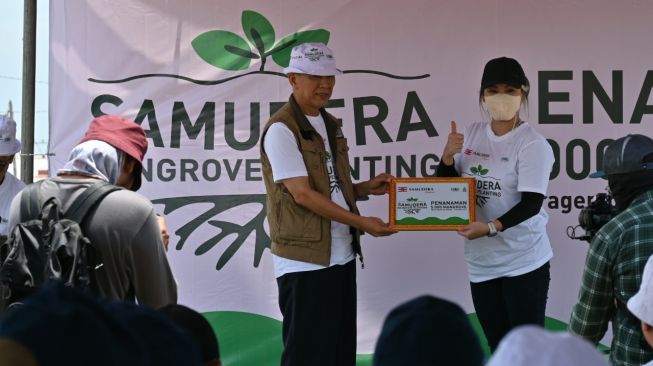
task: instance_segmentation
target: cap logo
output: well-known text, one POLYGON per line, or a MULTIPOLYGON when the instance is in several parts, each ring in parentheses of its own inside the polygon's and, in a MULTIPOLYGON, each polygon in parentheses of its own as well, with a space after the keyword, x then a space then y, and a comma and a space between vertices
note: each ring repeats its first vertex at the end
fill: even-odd
MULTIPOLYGON (((318 61, 325 55, 323 51, 321 51, 316 48, 312 48, 310 51, 310 52, 305 53, 306 58, 307 58, 311 61, 315 62, 318 61)), ((331 59, 333 58, 332 56, 331 59)))

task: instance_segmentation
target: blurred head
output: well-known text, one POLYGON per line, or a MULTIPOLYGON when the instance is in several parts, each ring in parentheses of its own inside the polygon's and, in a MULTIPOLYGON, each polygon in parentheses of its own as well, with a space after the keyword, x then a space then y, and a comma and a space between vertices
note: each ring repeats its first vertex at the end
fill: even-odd
MULTIPOLYGON (((23 349, 16 356, 26 359, 33 358, 39 365, 93 365, 97 366, 122 365, 202 365, 197 348, 189 337, 159 313, 149 307, 123 302, 111 301, 78 289, 65 286, 61 281, 53 281, 26 299, 22 305, 13 307, 0 318, 0 352, 2 352, 2 343, 8 340, 22 345, 23 349)), ((22 365, 11 362, 10 365, 22 365)))
POLYGON ((526 325, 515 328, 504 337, 486 366, 577 366, 581 365, 608 366, 606 359, 593 345, 581 338, 566 332, 550 332, 538 326, 526 325))
POLYGON ((335 59, 331 50, 325 45, 321 43, 305 43, 294 47, 292 50, 288 67, 284 69, 284 73, 288 75, 289 81, 293 89, 293 95, 296 101, 304 113, 310 115, 317 115, 320 108, 324 108, 327 104, 332 94, 335 83, 335 75, 339 75, 343 72, 336 68, 335 59))
POLYGON ((14 160, 15 154, 19 152, 21 148, 21 143, 16 137, 16 122, 12 119, 4 115, 0 115, 0 183, 2 183, 9 166, 14 160))
POLYGON ((126 118, 110 115, 106 115, 97 118, 92 121, 85 135, 77 146, 72 150, 67 163, 58 173, 71 173, 96 177, 134 191, 140 189, 142 176, 142 162, 148 146, 144 130, 136 123, 126 118))
POLYGON ((522 104, 527 105, 530 84, 520 64, 514 59, 506 57, 500 57, 488 61, 484 68, 481 83, 479 98, 479 102, 484 105, 493 120, 500 121, 513 121, 518 115, 519 110, 522 104))
POLYGON ((393 366, 416 365, 422 366, 439 365, 478 366, 483 365, 484 355, 477 336, 471 325, 465 312, 457 305, 451 302, 431 296, 421 296, 398 306, 390 312, 385 321, 374 351, 373 366, 393 366))
POLYGON ((213 329, 207 320, 199 313, 183 305, 172 304, 161 308, 158 311, 174 323, 180 329, 190 335, 195 344, 199 347, 202 359, 205 366, 221 366, 218 341, 217 337, 213 329))

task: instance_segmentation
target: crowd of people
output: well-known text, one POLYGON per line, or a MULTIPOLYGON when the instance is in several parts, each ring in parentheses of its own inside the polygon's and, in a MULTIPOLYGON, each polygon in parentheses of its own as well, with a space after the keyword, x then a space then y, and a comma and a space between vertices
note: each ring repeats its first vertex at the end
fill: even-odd
MULTIPOLYGON (((552 250, 546 231, 548 217, 543 205, 554 160, 549 142, 520 116, 527 104, 531 83, 517 60, 501 56, 486 63, 481 78, 478 101, 490 120, 469 125, 461 133, 453 120, 437 172, 438 177, 470 177, 491 182, 501 193, 477 192, 476 221, 459 227, 456 232, 463 237, 472 301, 492 356, 487 359, 477 333, 460 305, 425 294, 398 306, 386 318, 374 352, 373 365, 606 365, 653 365, 653 157, 653 140, 643 135, 628 135, 612 142, 604 152, 603 169, 592 176, 606 178, 619 213, 596 233, 590 244, 578 300, 573 309, 568 332, 550 332, 544 329, 552 250), (614 336, 608 358, 595 348, 612 321, 614 336), (477 174, 479 164, 493 174, 477 174)), ((108 193, 79 224, 103 262, 94 269, 92 292, 52 282, 0 316, 0 365, 154 364, 221 365, 216 332, 202 315, 177 303, 177 286, 166 256, 168 235, 165 220, 156 214, 151 202, 136 192, 141 186, 142 164, 149 143, 141 126, 123 117, 108 115, 93 119, 83 139, 74 147, 64 167, 36 187, 37 197, 57 197, 66 212, 89 187, 100 181, 122 188, 108 193)), ((357 320, 356 257, 364 267, 360 235, 387 236, 397 232, 380 218, 361 214, 356 202, 370 195, 386 195, 392 176, 384 173, 362 182, 351 182, 347 140, 337 119, 325 110, 339 73, 332 50, 320 43, 307 43, 293 47, 286 73, 292 91, 288 102, 270 117, 261 134, 260 149, 275 277, 277 281, 279 308, 283 317, 281 366, 352 366, 356 364, 357 320)), ((23 184, 6 170, 20 149, 14 120, 0 115, 0 236, 11 236, 17 225, 30 219, 22 202, 29 199, 23 184)))

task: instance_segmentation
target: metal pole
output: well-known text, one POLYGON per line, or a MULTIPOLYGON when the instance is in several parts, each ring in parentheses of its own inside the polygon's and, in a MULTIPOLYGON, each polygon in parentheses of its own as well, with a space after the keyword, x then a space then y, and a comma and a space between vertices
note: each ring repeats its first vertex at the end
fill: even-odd
POLYGON ((33 183, 34 131, 35 101, 35 79, 36 47, 36 29, 37 7, 37 0, 24 0, 24 19, 23 42, 23 73, 22 96, 22 120, 21 141, 22 145, 21 154, 21 180, 27 184, 33 183))

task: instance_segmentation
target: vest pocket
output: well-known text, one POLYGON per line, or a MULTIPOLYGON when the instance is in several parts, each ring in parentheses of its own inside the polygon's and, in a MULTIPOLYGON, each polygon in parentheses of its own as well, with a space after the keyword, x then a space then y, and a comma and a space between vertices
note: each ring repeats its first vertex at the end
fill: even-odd
POLYGON ((280 210, 279 215, 279 241, 285 244, 303 246, 309 246, 314 242, 320 241, 322 237, 322 218, 318 215, 307 209, 295 203, 292 197, 289 193, 284 192, 279 206, 280 210))
POLYGON ((301 145, 301 151, 304 160, 308 171, 317 171, 321 168, 323 164, 323 160, 322 149, 312 143, 306 142, 301 145))

